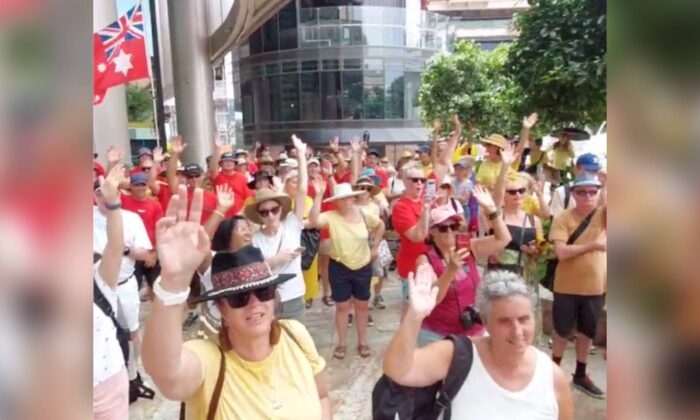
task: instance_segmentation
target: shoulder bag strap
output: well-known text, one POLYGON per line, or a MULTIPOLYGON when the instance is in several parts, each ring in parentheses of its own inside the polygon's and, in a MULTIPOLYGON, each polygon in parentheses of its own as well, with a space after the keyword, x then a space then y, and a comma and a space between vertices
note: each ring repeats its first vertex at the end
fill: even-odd
POLYGON ((294 342, 305 354, 304 348, 299 342, 296 338, 291 332, 288 327, 287 327, 281 322, 279 322, 279 324, 282 329, 294 342))
MULTIPOLYGON (((524 239, 524 234, 528 217, 526 213, 521 230, 521 236, 520 234, 519 244, 521 245, 525 245, 522 243, 524 239)), ((519 268, 521 264, 523 251, 519 248, 518 251, 518 255, 517 264, 518 268, 519 268)), ((533 229, 534 227, 534 222, 533 224, 533 229)))
POLYGON ((564 210, 566 210, 569 206, 570 201, 571 197, 571 190, 569 186, 565 184, 564 189, 565 196, 564 201, 564 210))
POLYGON ((358 209, 363 220, 363 222, 367 230, 368 236, 368 244, 370 248, 371 249, 373 245, 372 242, 372 237, 371 233, 372 233, 367 222, 366 218, 362 209, 358 209))
POLYGON ((586 217, 571 235, 567 241, 567 245, 573 244, 582 234, 586 229, 597 211, 597 209, 595 209, 586 217))
MULTIPOLYGON (((222 349, 218 346, 221 355, 220 364, 217 380, 210 402, 207 414, 207 420, 214 420, 216 414, 225 376, 225 357, 222 349)), ((186 420, 186 403, 181 401, 179 420, 186 420)))
POLYGON ((451 407, 452 401, 459 391, 468 376, 472 366, 473 360, 473 347, 471 341, 468 337, 457 336, 452 334, 447 337, 453 342, 454 348, 453 355, 448 372, 437 395, 435 407, 438 415, 442 411, 442 420, 450 420, 451 416, 451 407))

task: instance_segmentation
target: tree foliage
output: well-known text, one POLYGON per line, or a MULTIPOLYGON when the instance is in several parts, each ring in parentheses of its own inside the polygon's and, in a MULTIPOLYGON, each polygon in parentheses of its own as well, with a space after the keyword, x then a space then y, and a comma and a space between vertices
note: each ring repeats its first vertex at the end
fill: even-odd
POLYGON ((152 123, 154 118, 153 101, 149 87, 140 87, 135 84, 127 84, 126 89, 128 120, 132 122, 143 122, 152 123))
POLYGON ((508 73, 524 93, 524 107, 540 114, 540 128, 550 129, 569 124, 584 127, 596 127, 606 119, 606 87, 607 65, 606 42, 606 0, 530 0, 531 8, 516 15, 515 26, 519 33, 509 52, 506 67, 508 73))
POLYGON ((439 117, 443 124, 443 135, 452 130, 452 116, 457 112, 465 129, 463 132, 465 136, 470 126, 473 130, 476 137, 495 132, 510 136, 518 132, 524 114, 520 105, 521 100, 518 86, 511 80, 504 70, 508 51, 508 45, 503 45, 491 52, 484 51, 472 42, 458 42, 453 53, 438 56, 427 66, 422 75, 419 99, 422 119, 425 125, 432 126, 433 120, 439 117))

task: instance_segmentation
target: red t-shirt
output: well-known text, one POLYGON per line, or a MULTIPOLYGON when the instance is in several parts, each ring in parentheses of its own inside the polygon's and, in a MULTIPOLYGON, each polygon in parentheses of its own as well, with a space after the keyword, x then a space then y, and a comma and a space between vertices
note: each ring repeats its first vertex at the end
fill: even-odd
POLYGON ((423 242, 416 243, 409 240, 405 235, 406 231, 417 225, 421 214, 423 210, 423 200, 414 201, 402 196, 396 202, 392 211, 392 224, 395 230, 399 234, 400 240, 400 244, 397 256, 397 272, 400 277, 407 278, 410 272, 415 272, 415 268, 416 260, 427 251, 427 245, 423 242))
POLYGON ((172 193, 166 181, 157 180, 157 184, 159 185, 159 190, 157 196, 158 201, 159 201, 164 212, 167 211, 172 193))
POLYGON ((388 185, 388 176, 384 170, 375 167, 374 172, 375 170, 375 175, 379 177, 381 179, 380 188, 386 188, 388 185))
MULTIPOLYGON (((234 206, 227 212, 226 216, 231 217, 238 213, 242 208, 246 198, 252 195, 251 190, 247 187, 248 182, 247 177, 242 173, 235 171, 228 175, 221 171, 217 176, 214 181, 215 186, 227 184, 229 185, 234 194, 234 206)), ((216 200, 216 195, 212 193, 213 194, 216 200)))
MULTIPOLYGON (((204 225, 218 205, 217 195, 208 191, 203 191, 203 201, 202 214, 200 222, 203 226, 204 225)), ((188 190, 188 218, 193 198, 193 190, 188 190)))
POLYGON ((258 166, 257 164, 253 162, 249 162, 248 165, 248 172, 252 174, 255 174, 258 170, 258 166))
POLYGON ((144 200, 139 200, 130 195, 121 194, 122 208, 129 211, 136 213, 141 217, 152 245, 156 245, 155 238, 155 229, 157 221, 163 217, 164 213, 160 202, 153 198, 147 198, 144 200))
POLYGON ((101 176, 105 176, 106 173, 104 168, 100 163, 95 160, 94 159, 93 164, 94 172, 97 177, 101 176))

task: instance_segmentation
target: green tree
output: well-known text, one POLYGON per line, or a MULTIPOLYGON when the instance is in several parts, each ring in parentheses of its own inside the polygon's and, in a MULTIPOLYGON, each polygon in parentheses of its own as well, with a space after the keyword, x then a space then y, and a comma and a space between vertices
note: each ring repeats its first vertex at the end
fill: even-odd
POLYGON ((520 33, 509 50, 506 70, 524 93, 524 107, 540 114, 539 128, 548 130, 568 124, 584 127, 597 127, 606 117, 606 93, 607 60, 606 53, 606 0, 530 0, 531 8, 516 15, 515 27, 520 33))
POLYGON ((493 96, 490 102, 491 110, 484 115, 484 119, 481 124, 483 130, 490 133, 497 132, 510 137, 520 133, 524 116, 528 115, 532 112, 523 106, 523 93, 519 86, 506 71, 505 67, 511 43, 502 43, 494 50, 485 54, 485 72, 488 83, 493 96))
POLYGON ((132 122, 143 122, 152 123, 154 119, 153 110, 153 100, 149 87, 140 87, 135 84, 127 84, 126 89, 128 120, 132 122))

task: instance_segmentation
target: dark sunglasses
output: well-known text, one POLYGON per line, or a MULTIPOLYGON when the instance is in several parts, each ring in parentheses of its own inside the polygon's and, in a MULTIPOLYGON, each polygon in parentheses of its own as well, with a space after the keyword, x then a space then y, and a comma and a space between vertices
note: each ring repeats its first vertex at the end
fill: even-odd
POLYGON ((441 233, 445 233, 449 230, 455 232, 459 230, 460 226, 459 224, 451 224, 449 225, 443 225, 437 226, 437 230, 441 233))
POLYGON ((510 189, 506 190, 507 193, 511 195, 515 195, 518 193, 521 195, 526 194, 524 193, 528 190, 525 188, 521 188, 517 189, 510 189))
POLYGON ((360 191, 371 191, 372 188, 368 186, 359 186, 354 188, 357 190, 360 191))
POLYGON ((410 178, 410 180, 414 183, 425 183, 426 181, 426 179, 424 178, 410 178))
POLYGON ((261 302, 267 302, 275 297, 276 285, 271 285, 262 288, 256 289, 231 296, 225 298, 229 306, 235 309, 242 308, 246 306, 249 302, 252 294, 255 294, 256 298, 261 302))
POLYGON ((589 197, 593 197, 598 194, 598 190, 575 190, 574 192, 577 196, 581 196, 581 197, 585 196, 589 197))
POLYGON ((273 215, 277 215, 279 213, 281 206, 277 206, 272 208, 264 210, 259 209, 258 211, 261 218, 264 218, 271 214, 273 215))
POLYGON ((144 171, 150 171, 151 169, 151 167, 142 167, 141 170, 144 171))

